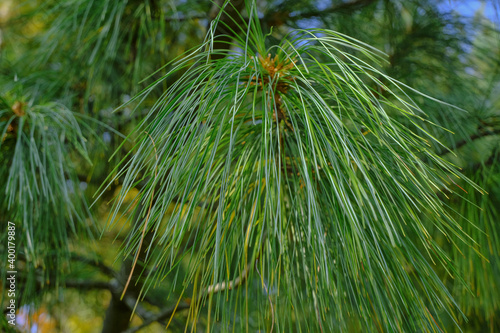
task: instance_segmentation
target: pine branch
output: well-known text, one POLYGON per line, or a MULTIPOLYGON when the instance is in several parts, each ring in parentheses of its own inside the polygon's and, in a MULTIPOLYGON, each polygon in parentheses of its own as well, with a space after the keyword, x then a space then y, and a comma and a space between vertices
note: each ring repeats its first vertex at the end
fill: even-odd
POLYGON ((66 288, 74 288, 79 290, 83 290, 102 289, 108 290, 112 287, 110 283, 105 281, 79 280, 69 280, 65 281, 65 283, 66 288))
MULTIPOLYGON (((351 12, 367 6, 375 2, 377 0, 355 0, 351 1, 348 1, 333 5, 323 10, 314 10, 301 13, 292 13, 288 11, 270 11, 261 21, 261 23, 268 23, 268 25, 277 26, 282 25, 286 22, 294 22, 299 20, 322 16, 338 12, 351 12)), ((214 17, 214 10, 211 10, 211 13, 205 14, 199 14, 191 16, 184 16, 168 17, 163 20, 166 22, 185 22, 183 21, 210 19, 214 17)), ((213 7, 217 9, 218 5, 213 7)), ((248 21, 248 18, 244 19, 248 21)))
MULTIPOLYGON (((495 128, 497 129, 489 130, 485 130, 481 129, 479 132, 472 135, 468 138, 460 141, 455 144, 452 150, 459 150, 461 148, 469 143, 470 143, 476 140, 489 136, 499 135, 500 133, 500 128, 495 128)), ((451 150, 444 150, 440 152, 436 155, 442 156, 448 154, 451 150)))
MULTIPOLYGON (((147 310, 141 305, 136 297, 130 293, 129 293, 124 296, 122 301, 129 309, 132 313, 136 314, 143 320, 145 320, 153 315, 153 313, 147 310)), ((110 283, 110 290, 113 295, 120 295, 123 289, 123 287, 118 280, 114 279, 110 283)))
POLYGON ((289 14, 287 19, 291 21, 296 21, 302 19, 306 19, 314 17, 323 16, 333 13, 338 12, 354 11, 362 8, 371 4, 377 0, 351 0, 353 1, 348 1, 337 4, 325 9, 321 10, 315 10, 297 14, 295 15, 291 15, 289 14))
MULTIPOLYGON (((74 280, 65 281, 65 286, 69 288, 74 288, 80 290, 88 290, 99 289, 108 290, 113 293, 117 293, 119 294, 122 289, 122 287, 116 279, 111 280, 110 282, 102 281, 74 280)), ((137 298, 132 296, 130 293, 124 296, 123 301, 131 311, 133 310, 143 321, 151 317, 155 314, 145 309, 141 304, 137 302, 137 298)), ((151 302, 149 299, 145 298, 144 300, 151 304, 151 302)), ((160 319, 156 320, 162 323, 160 324, 164 324, 160 319)))
POLYGON ((142 329, 150 325, 155 322, 164 320, 164 319, 168 318, 173 315, 176 311, 179 311, 187 309, 191 306, 190 305, 186 303, 182 303, 177 306, 173 306, 166 308, 155 315, 145 320, 144 321, 141 325, 134 327, 130 328, 123 333, 132 333, 137 332, 142 329))
MULTIPOLYGON (((227 283, 225 282, 218 283, 211 285, 204 289, 197 298, 200 299, 210 294, 214 294, 227 290, 225 289, 231 290, 239 286, 247 280, 249 269, 249 265, 247 265, 240 275, 227 283)), ((182 303, 175 306, 171 306, 162 310, 158 313, 150 317, 144 321, 141 325, 131 328, 123 333, 133 333, 138 331, 145 327, 146 327, 155 322, 164 320, 170 317, 177 311, 188 309, 191 306, 187 303, 182 303)))
POLYGON ((90 265, 96 268, 104 274, 111 277, 116 277, 117 273, 114 269, 107 265, 102 261, 98 259, 93 259, 85 257, 80 255, 74 254, 72 254, 71 257, 73 260, 90 265))
POLYGON ((209 18, 207 14, 198 14, 200 15, 186 16, 168 17, 163 20, 166 22, 180 22, 194 20, 200 20, 207 19, 209 18))
POLYGON ((486 160, 481 162, 478 162, 473 164, 469 167, 466 169, 471 170, 477 170, 481 168, 491 168, 494 164, 496 161, 498 164, 498 160, 500 149, 497 148, 497 149, 492 152, 490 157, 486 160))

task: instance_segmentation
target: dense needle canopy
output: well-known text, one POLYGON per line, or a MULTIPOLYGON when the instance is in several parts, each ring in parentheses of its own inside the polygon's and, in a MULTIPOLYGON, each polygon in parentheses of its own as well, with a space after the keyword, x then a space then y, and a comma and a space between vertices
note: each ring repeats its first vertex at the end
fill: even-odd
MULTIPOLYGON (((132 254, 147 245, 148 262, 159 269, 148 272, 147 286, 168 275, 176 275, 178 262, 190 252, 188 272, 182 286, 195 285, 194 290, 202 290, 215 283, 227 283, 243 274, 262 283, 263 292, 258 296, 260 306, 270 306, 266 294, 273 290, 281 301, 270 310, 318 319, 302 323, 310 328, 332 330, 345 327, 350 315, 363 317, 367 328, 386 330, 415 330, 419 327, 438 328, 431 312, 446 310, 451 316, 456 310, 446 289, 431 267, 431 262, 450 267, 450 261, 423 226, 430 221, 449 240, 457 238, 467 247, 472 243, 441 201, 437 193, 452 194, 457 189, 449 177, 461 178, 453 166, 429 150, 433 137, 424 131, 419 135, 396 119, 402 117, 415 126, 426 121, 425 114, 405 93, 408 88, 382 73, 377 67, 384 57, 379 51, 339 33, 323 29, 293 31, 277 44, 269 46, 260 28, 256 12, 251 8, 252 18, 247 25, 235 18, 244 36, 236 39, 230 51, 213 49, 214 40, 210 36, 203 45, 171 64, 171 71, 136 98, 142 98, 169 76, 187 67, 185 74, 162 95, 143 122, 135 131, 139 137, 134 156, 120 168, 126 179, 114 206, 110 224, 117 217, 123 198, 139 181, 143 184, 136 207, 142 217, 124 251, 132 254), (142 245, 146 232, 153 235, 152 242, 142 245), (212 60, 213 55, 222 52, 223 59, 212 60)), ((248 311, 247 296, 227 290, 223 295, 202 294, 192 305, 196 310, 199 301, 215 308, 223 322, 230 320, 235 310, 248 311)), ((279 330, 291 329, 289 317, 273 315, 279 330)))

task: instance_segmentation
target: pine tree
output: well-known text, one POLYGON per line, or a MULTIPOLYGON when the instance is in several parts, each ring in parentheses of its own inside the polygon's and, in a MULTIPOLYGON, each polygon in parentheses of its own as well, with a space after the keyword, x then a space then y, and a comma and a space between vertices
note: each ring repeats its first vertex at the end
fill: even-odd
MULTIPOLYGON (((500 242, 497 228, 499 188, 498 147, 500 130, 498 92, 500 51, 498 26, 478 12, 471 20, 447 13, 445 5, 427 1, 334 1, 325 8, 315 1, 266 3, 250 1, 184 2, 177 4, 159 0, 97 1, 81 0, 41 2, 34 0, 12 5, 7 24, 0 27, 3 38, 0 80, 1 184, 0 217, 15 224, 19 292, 16 301, 34 313, 41 304, 61 307, 50 295, 76 290, 101 290, 112 297, 102 318, 102 332, 136 332, 157 322, 173 330, 290 332, 385 331, 473 331, 498 328, 500 242), (108 234, 118 239, 119 250, 106 240, 108 234), (135 315, 143 321, 130 325, 135 315)), ((7 246, 3 241, 2 262, 8 265, 7 246)), ((7 227, 0 232, 7 240, 7 227)))

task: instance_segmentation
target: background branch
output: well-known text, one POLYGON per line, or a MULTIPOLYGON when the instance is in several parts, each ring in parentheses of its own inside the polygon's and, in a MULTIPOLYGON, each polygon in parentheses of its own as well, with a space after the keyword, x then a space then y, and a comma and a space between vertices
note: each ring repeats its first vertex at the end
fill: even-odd
POLYGON ((81 280, 68 280, 66 281, 65 282, 65 286, 69 288, 73 288, 81 290, 85 290, 100 289, 110 290, 111 288, 111 283, 104 281, 81 280))
MULTIPOLYGON (((246 281, 249 271, 249 265, 246 266, 240 275, 227 283, 225 282, 217 283, 209 286, 201 292, 197 299, 203 298, 209 294, 213 294, 221 292, 227 289, 230 290, 236 288, 246 281)), ((158 313, 146 319, 141 325, 134 327, 130 328, 123 333, 132 333, 136 332, 145 327, 155 322, 164 320, 172 316, 175 312, 187 309, 190 307, 190 304, 183 302, 176 306, 170 306, 162 310, 158 313)))
POLYGON ((488 136, 492 136, 500 134, 500 128, 495 128, 497 129, 489 130, 481 130, 480 128, 479 132, 472 135, 468 138, 457 142, 451 150, 444 150, 438 153, 439 157, 445 155, 449 153, 453 150, 457 150, 470 143, 474 141, 488 136))
POLYGON ((96 268, 101 272, 106 275, 110 277, 117 277, 117 272, 112 268, 99 259, 93 258, 89 258, 76 254, 71 254, 71 259, 90 265, 96 268))

